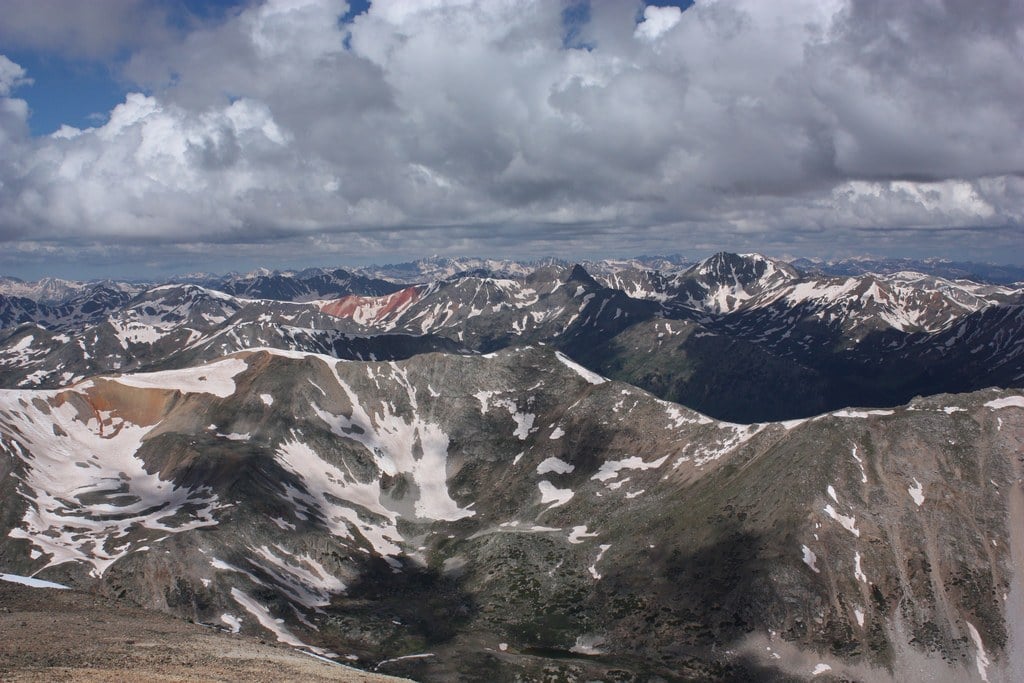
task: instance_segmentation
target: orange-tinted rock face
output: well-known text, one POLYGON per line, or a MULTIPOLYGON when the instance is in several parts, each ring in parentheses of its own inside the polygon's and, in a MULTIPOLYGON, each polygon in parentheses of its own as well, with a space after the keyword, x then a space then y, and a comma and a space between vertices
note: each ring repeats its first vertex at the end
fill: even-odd
POLYGON ((355 295, 347 296, 322 306, 321 310, 326 314, 341 318, 348 318, 360 323, 376 322, 386 317, 390 314, 414 303, 420 296, 420 287, 412 286, 389 295, 377 297, 367 297, 355 295))

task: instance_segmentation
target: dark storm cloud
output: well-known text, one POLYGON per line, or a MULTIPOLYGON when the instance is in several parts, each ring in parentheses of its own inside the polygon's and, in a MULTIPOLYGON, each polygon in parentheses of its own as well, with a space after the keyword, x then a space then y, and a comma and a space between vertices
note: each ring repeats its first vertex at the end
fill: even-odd
POLYGON ((877 0, 859 0, 838 17, 831 41, 811 50, 819 95, 835 115, 838 165, 844 173, 863 177, 929 179, 1021 173, 1024 169, 1024 147, 1010 138, 1023 127, 1024 57, 1020 30, 1024 23, 1024 5, 1013 2, 881 2, 877 0))
MULTIPOLYGON (((592 2, 567 30, 564 5, 543 0, 379 0, 349 23, 339 23, 349 7, 329 0, 273 0, 236 10, 184 32, 163 32, 141 45, 107 35, 134 49, 123 74, 152 94, 131 94, 99 129, 62 131, 52 138, 27 139, 14 79, 1 94, 0 134, 12 153, 1 172, 0 233, 35 243, 151 242, 232 244, 278 256, 310 246, 386 256, 455 250, 488 253, 679 250, 680 243, 721 247, 869 251, 874 245, 918 242, 949 249, 949 228, 979 230, 994 251, 1017 242, 1015 259, 1020 259, 1024 185, 1024 13, 1017 2, 700 2, 686 11, 620 2, 592 2)), ((167 20, 156 10, 148 15, 154 27, 167 20)), ((125 13, 147 7, 128 2, 125 13)))

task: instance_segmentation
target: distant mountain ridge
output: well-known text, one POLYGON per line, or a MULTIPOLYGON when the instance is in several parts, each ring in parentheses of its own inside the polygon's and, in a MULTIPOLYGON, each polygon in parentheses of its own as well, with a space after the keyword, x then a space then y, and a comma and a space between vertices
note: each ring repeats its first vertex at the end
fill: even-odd
POLYGON ((951 280, 966 279, 981 283, 1006 285, 1024 282, 1024 267, 973 262, 960 262, 944 259, 876 258, 863 257, 829 260, 796 259, 790 263, 799 270, 809 273, 819 272, 826 275, 843 276, 873 273, 884 274, 892 274, 904 271, 916 272, 940 277, 951 280))
MULTIPOLYGON (((134 292, 165 282, 198 285, 239 296, 294 301, 311 300, 350 293, 364 295, 389 293, 394 285, 421 284, 472 273, 503 277, 521 277, 546 266, 570 266, 570 261, 553 258, 525 261, 468 257, 430 257, 404 263, 353 267, 282 270, 259 268, 247 273, 193 273, 151 281, 127 281, 105 280, 80 281, 49 277, 32 282, 9 276, 0 276, 0 296, 29 299, 42 304, 59 304, 96 287, 134 292)), ((771 259, 775 263, 787 263, 804 274, 825 276, 888 275, 906 271, 936 276, 951 280, 966 279, 982 284, 1012 284, 1024 281, 1024 267, 973 262, 958 262, 942 259, 879 258, 859 257, 832 260, 799 258, 790 261, 771 259)), ((644 270, 668 273, 689 269, 699 261, 676 254, 665 256, 643 256, 582 261, 584 268, 595 275, 608 276, 623 271, 644 270)))
POLYGON ((510 275, 508 262, 491 262, 500 272, 462 267, 487 265, 475 260, 444 260, 444 278, 409 286, 339 269, 257 273, 129 290, 94 285, 61 305, 0 296, 0 382, 21 387, 54 387, 100 372, 160 369, 260 345, 329 354, 342 358, 401 358, 424 351, 490 352, 515 345, 543 343, 555 346, 591 369, 723 419, 744 422, 801 417, 848 405, 896 406, 918 395, 1024 385, 1024 348, 1021 324, 1024 287, 974 283, 903 271, 887 275, 828 276, 803 273, 788 263, 754 254, 741 255, 721 252, 687 268, 659 271, 614 261, 594 270, 553 261, 522 274, 510 275))

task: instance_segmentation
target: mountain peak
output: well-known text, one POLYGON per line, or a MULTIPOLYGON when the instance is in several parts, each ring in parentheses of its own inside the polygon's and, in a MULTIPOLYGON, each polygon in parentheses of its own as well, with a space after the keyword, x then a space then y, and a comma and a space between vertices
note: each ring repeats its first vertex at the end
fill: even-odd
POLYGON ((723 287, 751 292, 752 288, 772 286, 785 282, 799 279, 800 275, 798 271, 787 263, 756 254, 739 254, 728 252, 719 252, 692 267, 685 275, 701 281, 711 289, 723 287))
POLYGON ((571 269, 567 277, 566 282, 577 282, 589 285, 598 286, 599 284, 587 271, 581 264, 574 264, 571 269))

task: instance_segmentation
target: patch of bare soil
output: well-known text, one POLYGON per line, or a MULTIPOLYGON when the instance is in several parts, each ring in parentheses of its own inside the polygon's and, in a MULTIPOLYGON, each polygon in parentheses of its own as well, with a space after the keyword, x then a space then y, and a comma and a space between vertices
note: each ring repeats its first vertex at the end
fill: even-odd
POLYGON ((248 681, 274 683, 290 680, 317 681, 395 681, 404 680, 365 672, 321 661, 293 650, 250 637, 226 633, 79 591, 33 588, 0 581, 0 681, 156 681, 167 682, 248 681))

